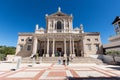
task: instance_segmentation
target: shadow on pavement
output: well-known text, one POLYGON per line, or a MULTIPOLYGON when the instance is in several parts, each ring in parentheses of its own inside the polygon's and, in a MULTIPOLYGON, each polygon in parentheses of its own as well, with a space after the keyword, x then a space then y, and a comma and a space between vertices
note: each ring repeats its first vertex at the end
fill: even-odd
POLYGON ((69 77, 65 80, 120 80, 120 77, 69 77))
POLYGON ((106 67, 109 68, 117 70, 120 70, 120 67, 106 67))

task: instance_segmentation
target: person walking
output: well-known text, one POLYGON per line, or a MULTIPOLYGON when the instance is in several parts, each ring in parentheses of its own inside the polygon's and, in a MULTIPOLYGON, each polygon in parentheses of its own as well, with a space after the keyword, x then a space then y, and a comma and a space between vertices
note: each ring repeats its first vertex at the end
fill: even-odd
POLYGON ((65 65, 65 57, 63 57, 63 65, 65 65))
POLYGON ((73 57, 71 55, 71 63, 73 61, 73 57))
POLYGON ((59 56, 58 59, 58 64, 61 64, 61 56, 59 56))
POLYGON ((67 65, 69 65, 69 56, 67 56, 67 65))

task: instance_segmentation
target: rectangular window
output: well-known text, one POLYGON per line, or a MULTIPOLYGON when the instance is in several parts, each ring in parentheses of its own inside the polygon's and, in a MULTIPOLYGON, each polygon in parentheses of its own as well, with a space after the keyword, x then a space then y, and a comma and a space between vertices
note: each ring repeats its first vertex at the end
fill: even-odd
POLYGON ((95 40, 96 41, 98 41, 97 37, 95 40))
POLYGON ((99 49, 99 44, 94 45, 96 46, 96 50, 98 51, 99 49))
POLYGON ((28 45, 27 47, 27 51, 30 51, 31 49, 31 45, 28 45))
POLYGON ((31 40, 33 39, 28 39, 29 42, 33 41, 31 40))
POLYGON ((21 41, 24 41, 24 39, 21 39, 21 41))
POLYGON ((23 48, 23 45, 20 45, 20 52, 23 48))
POLYGON ((88 44, 88 50, 91 50, 91 44, 88 44))

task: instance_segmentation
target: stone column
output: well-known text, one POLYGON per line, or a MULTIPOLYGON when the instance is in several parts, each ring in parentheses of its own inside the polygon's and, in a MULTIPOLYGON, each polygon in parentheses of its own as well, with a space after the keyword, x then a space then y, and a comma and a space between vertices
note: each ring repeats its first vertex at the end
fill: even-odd
POLYGON ((75 57, 74 46, 74 38, 73 40, 73 52, 72 57, 75 57))
POLYGON ((82 37, 82 46, 81 55, 83 58, 85 54, 84 47, 84 37, 82 37))
POLYGON ((54 50, 55 46, 54 48, 55 43, 55 39, 53 39, 53 46, 52 57, 56 56, 55 55, 54 50))
POLYGON ((46 55, 46 45, 45 47, 46 43, 46 40, 44 40, 44 58, 46 55))
POLYGON ((64 57, 66 57, 66 38, 64 38, 64 57))
POLYGON ((33 49, 32 54, 31 56, 35 55, 37 52, 37 44, 38 40, 37 42, 37 37, 34 37, 33 49))
POLYGON ((50 56, 49 55, 49 38, 47 38, 47 52, 46 57, 50 56))
POLYGON ((71 57, 72 51, 71 40, 71 35, 70 37, 70 53, 69 53, 71 57))

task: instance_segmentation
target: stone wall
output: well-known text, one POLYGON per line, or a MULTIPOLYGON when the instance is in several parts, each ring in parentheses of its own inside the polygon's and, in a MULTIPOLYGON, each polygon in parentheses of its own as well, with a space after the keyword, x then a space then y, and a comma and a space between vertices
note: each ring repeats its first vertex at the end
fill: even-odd
MULTIPOLYGON (((90 57, 100 59, 104 62, 107 63, 112 64, 113 60, 112 56, 106 55, 90 55, 90 57)), ((120 62, 120 57, 115 56, 117 57, 115 57, 116 62, 120 62)))
POLYGON ((102 46, 101 41, 99 33, 98 35, 86 35, 84 38, 84 50, 85 56, 89 56, 89 55, 102 53, 102 46), (88 45, 91 45, 91 50, 89 50, 88 45), (96 45, 99 45, 99 50, 97 50, 96 45), (96 40, 97 38, 98 40, 99 41, 96 40), (89 40, 90 38, 90 42, 89 40))
POLYGON ((18 37, 18 41, 16 49, 16 55, 15 53, 16 56, 27 57, 31 55, 32 54, 33 44, 33 39, 32 35, 19 35, 18 37), (29 50, 27 50, 28 46, 31 46, 31 49, 29 50), (31 41, 28 40, 31 39, 31 41), (22 45, 22 50, 21 48, 22 45), (21 40, 22 39, 24 40, 21 40))

